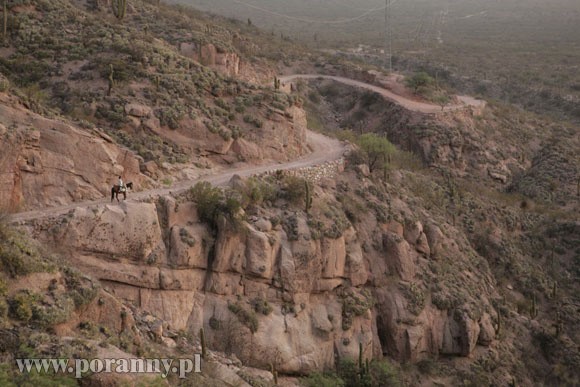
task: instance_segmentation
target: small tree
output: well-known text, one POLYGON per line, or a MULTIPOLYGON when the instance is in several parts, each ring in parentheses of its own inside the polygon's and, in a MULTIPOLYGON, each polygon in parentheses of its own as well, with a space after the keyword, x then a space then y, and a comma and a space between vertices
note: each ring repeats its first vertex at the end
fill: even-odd
POLYGON ((415 94, 418 92, 419 88, 425 87, 429 86, 434 83, 434 79, 425 72, 419 72, 414 74, 411 78, 406 78, 406 85, 411 88, 412 88, 415 94))
POLYGON ((450 99, 447 95, 441 94, 434 98, 434 102, 441 106, 441 110, 443 111, 445 107, 450 101, 450 99))
POLYGON ((385 169, 390 162, 392 154, 394 154, 396 150, 395 146, 385 137, 381 137, 373 133, 368 133, 359 137, 358 143, 361 149, 365 154, 365 158, 368 166, 371 173, 382 165, 385 169))

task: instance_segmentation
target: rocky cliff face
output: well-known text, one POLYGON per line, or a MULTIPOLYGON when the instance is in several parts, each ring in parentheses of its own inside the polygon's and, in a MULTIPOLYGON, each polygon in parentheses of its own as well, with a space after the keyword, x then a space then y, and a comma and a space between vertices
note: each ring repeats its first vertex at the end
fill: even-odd
POLYGON ((131 152, 118 146, 107 136, 97 131, 82 131, 62 121, 42 117, 21 106, 16 99, 0 93, 0 133, 2 152, 0 156, 0 202, 12 209, 28 209, 67 204, 73 202, 99 199, 108 196, 112 185, 116 183, 116 177, 123 174, 125 181, 131 181, 142 187, 146 187, 152 183, 140 173, 141 160, 131 152))
POLYGON ((488 286, 491 280, 484 271, 476 274, 468 247, 447 237, 454 232, 448 225, 442 228, 428 219, 411 221, 413 212, 403 203, 392 203, 397 220, 377 220, 373 214, 353 229, 335 198, 355 176, 341 175, 338 188, 334 185, 316 188, 315 199, 318 204, 310 215, 292 208, 284 210, 275 206, 254 209, 241 224, 221 216, 214 230, 199 221, 195 204, 183 199, 163 198, 157 203, 125 203, 89 209, 78 208, 58 222, 37 223, 33 232, 39 238, 71 249, 70 263, 100 280, 107 291, 168 322, 169 329, 196 332, 203 326, 215 348, 234 351, 249 364, 267 366, 274 358, 281 373, 302 374, 333 366, 338 358, 357 358, 360 343, 366 358, 388 355, 402 361, 416 361, 436 355, 470 356, 478 345, 489 346, 495 338, 492 316, 497 315, 489 302, 494 290, 488 286), (461 264, 463 269, 450 280, 433 278, 432 267, 461 264), (460 295, 454 294, 462 284, 466 287, 460 295))

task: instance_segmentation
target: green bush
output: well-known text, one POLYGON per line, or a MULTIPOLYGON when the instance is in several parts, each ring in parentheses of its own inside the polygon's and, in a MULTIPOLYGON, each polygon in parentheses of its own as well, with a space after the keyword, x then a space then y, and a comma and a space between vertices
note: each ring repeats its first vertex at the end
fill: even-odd
POLYGON ((42 260, 39 252, 24 236, 14 231, 9 230, 7 226, 0 226, 0 269, 11 277, 15 277, 49 269, 48 267, 42 260))
POLYGON ((435 80, 431 76, 424 72, 419 72, 406 79, 405 82, 407 86, 413 89, 414 93, 417 93, 419 89, 427 87, 433 84, 435 80))
POLYGON ((316 372, 311 374, 307 377, 301 379, 300 382, 301 385, 307 387, 345 387, 345 382, 339 377, 333 373, 320 373, 316 372))
POLYGON ((374 360, 360 367, 351 359, 341 359, 338 364, 337 369, 338 376, 345 387, 396 387, 401 385, 400 376, 398 372, 388 360, 374 360))
POLYGON ((191 247, 195 246, 196 242, 195 238, 184 228, 181 228, 179 232, 180 237, 181 241, 187 244, 187 245, 191 247))
POLYGON ((283 180, 281 185, 282 187, 281 196, 288 201, 293 204, 298 204, 303 202, 305 198, 306 194, 306 189, 305 180, 302 178, 294 176, 286 176, 283 180))
POLYGON ((238 320, 244 325, 253 333, 257 332, 259 325, 259 323, 255 312, 247 310, 238 303, 228 304, 228 309, 237 316, 238 320))
POLYGON ((268 302, 268 301, 263 299, 259 297, 255 297, 250 303, 256 313, 259 313, 264 315, 268 315, 272 312, 273 308, 272 307, 268 302))
POLYGON ((209 182, 199 182, 191 189, 189 195, 190 199, 197 204, 198 215, 201 221, 203 221, 215 227, 216 218, 221 204, 224 199, 223 191, 217 187, 213 187, 209 182))
POLYGON ((13 296, 9 301, 10 307, 10 314, 12 317, 24 322, 28 322, 32 319, 34 306, 40 299, 40 295, 27 291, 21 291, 13 296))
POLYGON ((98 286, 89 280, 82 281, 86 283, 78 283, 70 284, 68 276, 65 280, 67 284, 67 295, 71 298, 74 303, 74 306, 78 308, 91 302, 96 296, 98 292, 98 286))
POLYGON ((225 192, 221 189, 217 187, 213 187, 209 182, 199 182, 190 190, 189 199, 195 202, 197 206, 199 218, 210 225, 215 231, 217 228, 217 223, 220 216, 224 216, 229 220, 233 222, 235 226, 239 225, 239 220, 238 216, 242 207, 240 195, 237 191, 229 191, 225 192))
POLYGON ((242 206, 246 208, 251 205, 261 205, 265 202, 271 202, 275 200, 277 192, 276 187, 266 181, 253 177, 249 178, 239 190, 242 196, 242 206))

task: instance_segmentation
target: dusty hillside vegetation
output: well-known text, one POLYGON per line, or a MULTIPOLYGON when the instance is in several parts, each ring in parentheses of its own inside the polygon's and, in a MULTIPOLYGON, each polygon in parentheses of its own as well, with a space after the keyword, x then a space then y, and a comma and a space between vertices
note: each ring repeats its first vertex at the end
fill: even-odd
POLYGON ((308 55, 286 42, 249 26, 150 2, 131 1, 124 20, 115 19, 105 1, 9 1, 9 32, 0 56, 1 200, 14 210, 60 205, 103 197, 118 173, 146 189, 241 162, 286 161, 305 153, 306 126, 358 144, 345 159, 306 170, 232 179, 224 189, 200 183, 183 195, 78 207, 62 216, 33 220, 14 228, 6 215, 0 222, 0 384, 78 385, 77 381, 62 375, 19 374, 14 368, 15 357, 187 357, 207 351, 202 374, 190 374, 187 379, 88 374, 81 384, 96 385, 303 385, 307 386, 572 385, 579 379, 578 284, 580 259, 578 127, 551 122, 505 105, 493 104, 479 114, 468 111, 431 115, 412 114, 373 95, 328 82, 297 83, 289 95, 272 88, 277 65, 308 55))
POLYGON ((136 1, 130 2, 123 20, 115 18, 107 2, 95 1, 80 2, 64 0, 40 1, 8 1, 7 34, 0 57, 3 91, 15 94, 17 98, 3 101, 2 133, 12 152, 1 155, 0 162, 10 173, 2 175, 3 198, 11 200, 11 207, 29 208, 95 198, 106 193, 115 175, 124 174, 126 181, 135 180, 143 189, 154 184, 151 179, 165 184, 203 174, 208 168, 242 162, 258 163, 264 160, 288 160, 304 153, 304 116, 300 108, 301 102, 272 88, 277 60, 296 53, 297 49, 269 37, 248 26, 205 17, 193 11, 136 1), (67 121, 78 128, 77 135, 87 142, 103 143, 103 149, 94 152, 88 160, 75 153, 75 141, 67 124, 46 122, 32 126, 21 108, 25 108, 50 120, 67 121), (65 153, 69 161, 55 160, 55 137, 69 149, 65 153), (282 51, 268 52, 274 44, 281 44, 282 51), (69 192, 59 195, 59 181, 69 192), (250 30, 252 38, 241 34, 250 30))

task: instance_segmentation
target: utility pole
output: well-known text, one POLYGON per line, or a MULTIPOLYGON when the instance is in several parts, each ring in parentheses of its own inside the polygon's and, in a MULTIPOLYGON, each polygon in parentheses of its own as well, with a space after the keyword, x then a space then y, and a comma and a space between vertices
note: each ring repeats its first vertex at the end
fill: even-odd
POLYGON ((392 33, 391 12, 390 8, 391 4, 391 0, 386 0, 385 13, 385 45, 386 65, 388 68, 389 72, 392 72, 392 33))

